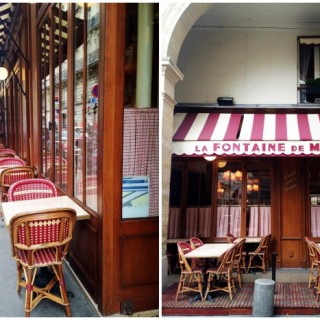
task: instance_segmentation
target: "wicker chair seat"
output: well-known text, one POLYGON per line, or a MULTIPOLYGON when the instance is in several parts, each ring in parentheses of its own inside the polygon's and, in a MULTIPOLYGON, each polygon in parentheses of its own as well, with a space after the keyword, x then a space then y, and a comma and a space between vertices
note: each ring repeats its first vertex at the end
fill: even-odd
MULTIPOLYGON (((33 252, 32 256, 33 260, 33 266, 38 267, 42 267, 54 264, 61 264, 61 259, 57 259, 57 250, 54 248, 43 248, 45 249, 40 249, 33 252)), ((28 255, 26 251, 24 250, 18 250, 19 260, 22 265, 28 266, 28 255)), ((62 255, 62 259, 63 257, 65 255, 62 255)))

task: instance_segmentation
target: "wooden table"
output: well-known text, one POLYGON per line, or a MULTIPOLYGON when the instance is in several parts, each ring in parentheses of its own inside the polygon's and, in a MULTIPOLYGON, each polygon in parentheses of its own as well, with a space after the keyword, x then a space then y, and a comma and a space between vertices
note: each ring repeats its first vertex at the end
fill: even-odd
POLYGON ((66 208, 70 208, 75 210, 77 215, 77 220, 81 220, 90 219, 91 215, 87 212, 80 206, 69 197, 67 196, 60 196, 56 197, 46 198, 40 199, 19 201, 5 202, 0 203, 0 210, 4 219, 6 227, 9 227, 10 221, 12 217, 20 213, 34 212, 39 211, 53 209, 66 208))
POLYGON ((230 243, 208 243, 201 246, 186 254, 185 255, 186 258, 220 258, 227 250, 231 248, 234 244, 230 243))

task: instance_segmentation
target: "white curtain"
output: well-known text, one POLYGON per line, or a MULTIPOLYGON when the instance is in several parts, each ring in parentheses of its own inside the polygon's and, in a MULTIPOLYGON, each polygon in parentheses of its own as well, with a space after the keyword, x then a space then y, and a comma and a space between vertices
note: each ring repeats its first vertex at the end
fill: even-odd
POLYGON ((186 209, 186 238, 189 238, 198 235, 198 216, 199 208, 195 207, 191 207, 186 209))
POLYGON ((253 206, 251 207, 250 208, 250 214, 249 227, 248 236, 250 237, 254 237, 263 236, 271 233, 271 207, 267 206, 261 206, 260 209, 260 218, 259 215, 259 207, 257 206, 253 206), (260 231, 259 228, 259 224, 260 226, 260 231))
POLYGON ((211 217, 211 207, 201 207, 203 208, 199 208, 199 230, 198 228, 200 238, 209 238, 210 236, 211 217))
POLYGON ((170 208, 169 216, 168 229, 168 239, 176 239, 180 237, 180 224, 181 212, 181 208, 170 208))
POLYGON ((320 235, 320 207, 318 206, 312 206, 311 209, 311 237, 319 237, 320 235))
POLYGON ((159 216, 159 109, 145 109, 125 108, 124 111, 123 147, 123 176, 149 176, 150 182, 149 207, 149 216, 159 216))

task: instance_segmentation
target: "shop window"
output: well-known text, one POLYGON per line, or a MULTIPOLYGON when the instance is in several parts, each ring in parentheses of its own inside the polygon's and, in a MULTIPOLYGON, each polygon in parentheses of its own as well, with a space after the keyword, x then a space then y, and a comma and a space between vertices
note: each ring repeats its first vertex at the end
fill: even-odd
POLYGON ((42 174, 54 182, 61 189, 67 193, 74 195, 86 205, 92 209, 97 211, 97 157, 98 89, 99 51, 99 38, 100 4, 96 3, 75 4, 59 3, 48 7, 47 17, 38 28, 40 71, 41 105, 42 133, 42 174), (71 38, 69 24, 74 25, 72 29, 75 35, 71 38), (70 77, 74 79, 74 88, 70 88, 70 77), (71 50, 75 53, 73 57, 67 52, 71 50), (70 38, 74 39, 74 44, 70 43, 70 38), (67 180, 75 182, 68 185, 67 180), (67 58, 72 57, 72 64, 67 58), (75 101, 72 106, 69 101, 75 101), (74 14, 70 15, 70 9, 74 14))
POLYGON ((247 233, 247 236, 252 237, 261 237, 270 233, 271 233, 271 168, 268 161, 257 161, 253 162, 248 162, 247 167, 246 202, 247 233))
POLYGON ((158 56, 157 51, 153 50, 154 45, 158 38, 158 18, 159 8, 158 4, 136 4, 126 4, 126 23, 124 67, 124 97, 123 144, 122 219, 150 218, 159 216, 159 110, 151 97, 159 91, 154 92, 153 87, 158 88, 158 77, 153 77, 158 71, 158 56), (142 31, 148 30, 148 37, 138 40, 138 24, 142 31), (146 78, 149 78, 144 89, 137 89, 146 78), (139 48, 145 52, 138 59, 139 48), (153 67, 154 60, 157 66, 153 67), (144 104, 140 104, 142 100, 144 104))
POLYGON ((272 161, 266 160, 216 160, 212 162, 203 159, 174 157, 172 161, 170 188, 170 206, 168 226, 168 239, 175 238, 188 238, 195 235, 205 238, 225 238, 228 232, 237 237, 247 236, 252 237, 260 237, 271 233, 272 183, 272 161))
POLYGON ((298 85, 299 91, 299 95, 300 103, 320 103, 320 38, 314 37, 307 38, 299 38, 298 44, 299 46, 299 81, 298 85))
POLYGON ((168 230, 168 238, 189 238, 193 236, 197 236, 203 238, 210 238, 211 219, 212 215, 211 207, 212 185, 212 163, 203 159, 199 160, 182 161, 178 159, 173 159, 172 166, 170 188, 170 208, 168 230))
POLYGON ((67 86, 66 82, 67 66, 67 38, 68 34, 67 13, 68 6, 65 4, 57 4, 52 7, 50 15, 52 18, 47 18, 39 29, 40 53, 41 94, 42 134, 42 152, 43 156, 42 163, 42 171, 44 176, 54 181, 56 185, 62 189, 66 190, 67 164, 66 148, 67 138, 67 128, 64 124, 64 119, 67 115, 67 86))
POLYGON ((310 166, 309 173, 309 200, 311 219, 311 237, 320 237, 320 191, 319 193, 320 187, 320 166, 316 165, 312 165, 314 166, 310 166))
POLYGON ((99 85, 98 81, 99 59, 100 3, 89 3, 80 4, 75 4, 75 29, 74 44, 75 48, 74 55, 75 64, 74 75, 75 82, 74 87, 74 169, 75 196, 89 207, 96 211, 97 209, 97 174, 98 134, 99 98, 99 85))
POLYGON ((218 161, 218 182, 216 192, 217 206, 216 237, 225 237, 227 233, 230 233, 237 237, 241 236, 241 223, 242 201, 242 173, 243 171, 241 163, 237 162, 218 161))

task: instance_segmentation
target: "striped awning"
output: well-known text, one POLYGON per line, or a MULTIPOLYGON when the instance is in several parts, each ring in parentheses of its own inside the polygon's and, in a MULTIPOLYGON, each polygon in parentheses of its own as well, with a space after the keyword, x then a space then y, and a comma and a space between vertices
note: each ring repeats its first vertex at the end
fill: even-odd
POLYGON ((320 114, 263 114, 259 113, 255 114, 251 113, 242 114, 228 113, 176 113, 174 117, 173 150, 173 154, 180 155, 320 155, 320 114))

